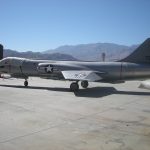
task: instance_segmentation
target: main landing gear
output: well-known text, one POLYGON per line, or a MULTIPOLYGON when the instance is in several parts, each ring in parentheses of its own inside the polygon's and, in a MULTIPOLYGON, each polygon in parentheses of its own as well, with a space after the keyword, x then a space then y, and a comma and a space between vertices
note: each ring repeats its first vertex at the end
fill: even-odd
POLYGON ((71 83, 70 87, 70 91, 75 92, 79 90, 79 87, 78 82, 75 82, 71 83))
MULTIPOLYGON (((78 81, 76 82, 72 82, 70 85, 70 91, 75 92, 79 90, 79 88, 78 81)), ((87 88, 89 84, 88 85, 88 81, 81 81, 81 85, 83 88, 87 88)))
POLYGON ((24 86, 27 87, 28 85, 28 83, 27 78, 24 82, 24 86))
MULTIPOLYGON (((79 86, 78 82, 80 81, 75 81, 77 82, 72 82, 70 85, 70 91, 75 92, 77 92, 79 90, 79 86)), ((81 85, 83 88, 87 88, 89 84, 88 85, 88 81, 81 81, 81 85)), ((24 84, 25 87, 28 87, 28 83, 27 79, 25 79, 24 84)))
POLYGON ((83 88, 87 88, 89 84, 88 85, 88 81, 81 81, 81 85, 83 88))

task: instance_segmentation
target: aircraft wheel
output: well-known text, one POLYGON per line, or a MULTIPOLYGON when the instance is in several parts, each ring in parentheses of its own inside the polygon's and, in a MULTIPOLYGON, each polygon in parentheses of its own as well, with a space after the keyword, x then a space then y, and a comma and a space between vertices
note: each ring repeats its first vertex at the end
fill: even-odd
POLYGON ((28 85, 28 81, 25 81, 24 84, 25 87, 29 86, 28 85))
POLYGON ((87 88, 89 84, 88 85, 88 81, 81 81, 81 85, 83 88, 87 88))
POLYGON ((70 87, 70 91, 75 92, 79 90, 79 86, 78 83, 74 82, 72 83, 71 83, 70 87))

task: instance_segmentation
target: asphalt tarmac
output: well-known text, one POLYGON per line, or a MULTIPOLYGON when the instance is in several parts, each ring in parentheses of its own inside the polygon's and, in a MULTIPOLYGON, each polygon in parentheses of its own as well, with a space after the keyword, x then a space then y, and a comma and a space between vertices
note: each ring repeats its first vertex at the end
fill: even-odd
POLYGON ((87 89, 82 89, 75 93, 69 91, 70 82, 57 81, 35 78, 29 78, 29 87, 25 88, 23 85, 24 80, 20 79, 0 79, 0 150, 150 150, 150 90, 143 88, 139 88, 141 82, 137 81, 126 82, 122 84, 118 84, 90 83, 89 88, 87 89))

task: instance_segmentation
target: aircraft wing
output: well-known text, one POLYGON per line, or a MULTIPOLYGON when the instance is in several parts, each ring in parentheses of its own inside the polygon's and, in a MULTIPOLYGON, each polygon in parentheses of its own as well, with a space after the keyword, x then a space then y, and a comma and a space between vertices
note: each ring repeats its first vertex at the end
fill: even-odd
POLYGON ((81 80, 79 81, 83 80, 90 81, 90 82, 97 81, 101 80, 103 78, 99 75, 104 74, 104 72, 88 71, 90 70, 85 71, 81 70, 82 71, 76 70, 72 70, 70 71, 62 71, 62 73, 65 79, 70 80, 78 80, 76 81, 81 80))

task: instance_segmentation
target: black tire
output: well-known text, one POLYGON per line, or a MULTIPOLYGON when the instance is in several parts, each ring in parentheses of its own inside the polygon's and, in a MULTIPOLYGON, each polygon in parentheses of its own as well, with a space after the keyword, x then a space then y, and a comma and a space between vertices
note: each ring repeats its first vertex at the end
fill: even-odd
POLYGON ((72 83, 71 83, 70 87, 70 91, 75 92, 79 90, 79 86, 78 83, 74 82, 72 83))
POLYGON ((88 81, 81 81, 81 85, 83 88, 87 88, 89 84, 88 85, 88 81))
POLYGON ((25 81, 24 84, 25 87, 29 86, 28 85, 28 81, 25 81))

